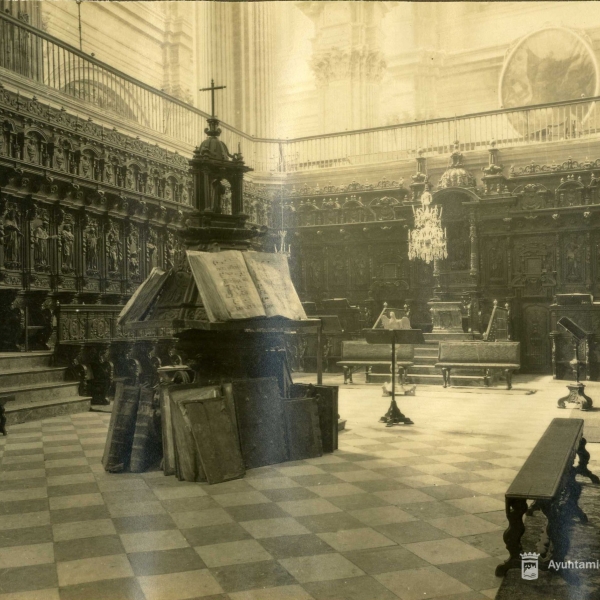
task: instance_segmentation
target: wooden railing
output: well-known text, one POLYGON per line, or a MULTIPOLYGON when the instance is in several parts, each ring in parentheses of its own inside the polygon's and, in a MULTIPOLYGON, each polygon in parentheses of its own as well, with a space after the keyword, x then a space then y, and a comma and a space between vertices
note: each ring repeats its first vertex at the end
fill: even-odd
MULTIPOLYGON (((473 150, 487 146, 492 139, 501 147, 541 144, 569 139, 588 139, 597 137, 600 129, 599 96, 570 101, 507 109, 359 130, 285 140, 255 138, 225 123, 221 124, 223 140, 232 152, 241 148, 247 164, 260 172, 290 172, 343 167, 412 159, 421 148, 425 156, 450 153, 455 140, 461 140, 461 150, 473 150)), ((141 82, 44 32, 5 14, 0 14, 0 68, 43 85, 60 94, 96 107, 137 129, 140 136, 154 139, 159 134, 164 145, 192 148, 203 139, 207 114, 185 102, 141 82)))

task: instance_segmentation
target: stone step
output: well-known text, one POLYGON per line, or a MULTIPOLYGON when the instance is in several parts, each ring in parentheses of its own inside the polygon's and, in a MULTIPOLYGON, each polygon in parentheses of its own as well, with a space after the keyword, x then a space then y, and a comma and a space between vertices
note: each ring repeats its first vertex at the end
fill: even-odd
MULTIPOLYGON (((15 402, 22 404, 37 402, 45 402, 52 398, 57 400, 72 397, 78 395, 79 382, 61 382, 59 383, 48 383, 30 384, 4 388, 0 389, 0 396, 15 396, 15 402)), ((14 403, 10 402, 6 406, 14 403)))
POLYGON ((52 367, 52 351, 39 351, 37 352, 4 352, 0 353, 0 371, 17 371, 40 367, 52 367))
POLYGON ((0 371, 0 395, 5 388, 12 388, 18 386, 32 384, 51 383, 64 382, 67 369, 63 367, 50 368, 46 367, 35 367, 22 370, 16 370, 0 371))
POLYGON ((407 371, 407 375, 414 374, 441 374, 441 370, 434 365, 430 364, 413 364, 407 371))
POLYGON ((453 333, 433 332, 431 333, 425 333, 424 336, 426 342, 453 341, 472 341, 474 337, 473 333, 453 333))
POLYGON ((441 374, 409 374, 406 379, 408 384, 425 385, 432 385, 443 386, 443 378, 441 374))
POLYGON ((20 401, 8 402, 5 407, 5 412, 8 426, 27 422, 37 420, 90 411, 90 406, 91 398, 74 395, 60 398, 50 397, 44 400, 33 401, 24 403, 20 401))
POLYGON ((419 356, 415 355, 414 360, 415 364, 420 364, 433 365, 437 363, 438 359, 437 355, 435 356, 419 356))

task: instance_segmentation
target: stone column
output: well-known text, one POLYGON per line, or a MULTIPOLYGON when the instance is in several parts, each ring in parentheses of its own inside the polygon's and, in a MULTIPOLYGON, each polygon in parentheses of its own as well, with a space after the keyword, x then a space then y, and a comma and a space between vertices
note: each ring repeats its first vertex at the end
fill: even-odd
MULTIPOLYGON (((196 2, 197 58, 199 87, 207 87, 214 78, 216 85, 226 85, 227 89, 216 97, 216 114, 223 121, 257 137, 275 137, 275 110, 274 59, 272 8, 265 2, 196 2)), ((198 97, 198 107, 210 113, 210 95, 201 93, 198 97)))
POLYGON ((163 58, 164 78, 163 89, 168 93, 180 99, 192 104, 194 99, 193 88, 196 83, 193 71, 193 67, 192 10, 192 5, 186 2, 166 2, 165 7, 165 24, 163 48, 163 58))
POLYGON ((315 22, 316 33, 313 43, 313 53, 311 65, 314 72, 319 95, 320 111, 320 130, 326 132, 360 129, 379 125, 379 101, 382 81, 386 65, 381 49, 382 31, 381 26, 382 18, 389 9, 384 2, 303 2, 298 7, 315 22))
MULTIPOLYGON (((226 91, 215 94, 215 111, 217 116, 227 123, 233 123, 235 119, 233 82, 235 78, 231 57, 233 43, 232 38, 232 27, 229 3, 221 2, 195 2, 196 9, 197 77, 199 83, 198 88, 209 86, 211 79, 215 79, 216 84, 228 86, 226 91)), ((210 94, 196 90, 197 106, 202 110, 210 114, 211 108, 211 101, 210 94)))

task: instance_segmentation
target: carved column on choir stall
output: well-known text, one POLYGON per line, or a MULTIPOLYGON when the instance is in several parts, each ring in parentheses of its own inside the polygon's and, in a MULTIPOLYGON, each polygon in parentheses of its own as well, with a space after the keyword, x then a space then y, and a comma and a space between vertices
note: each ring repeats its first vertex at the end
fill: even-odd
POLYGON ((40 343, 48 349, 50 350, 54 350, 56 346, 58 333, 57 328, 57 312, 58 302, 55 297, 48 296, 41 306, 41 315, 44 328, 41 334, 40 343))
POLYGON ((147 339, 143 340, 137 339, 131 356, 138 362, 140 369, 138 382, 142 384, 146 384, 153 386, 157 384, 159 380, 158 372, 157 370, 160 365, 161 361, 156 359, 155 351, 158 340, 154 339, 147 339))
POLYGON ((492 140, 488 149, 488 165, 482 168, 483 175, 482 180, 484 187, 484 192, 486 195, 497 194, 508 194, 509 191, 506 185, 506 179, 503 174, 503 166, 499 162, 499 150, 496 146, 496 141, 492 140))
POLYGON ((25 339, 25 305, 24 296, 16 290, 5 289, 0 291, 0 313, 2 317, 0 320, 0 350, 5 351, 15 351, 24 349, 25 339))
POLYGON ((472 280, 472 285, 477 286, 479 277, 479 253, 476 217, 475 211, 471 210, 469 214, 469 225, 470 247, 470 269, 469 273, 472 280))
POLYGON ((88 381, 87 392, 92 398, 91 403, 97 405, 108 405, 110 402, 109 397, 114 381, 114 364, 111 359, 110 347, 110 343, 94 344, 89 347, 89 366, 91 369, 91 377, 88 381))
POLYGON ((88 396, 88 383, 92 376, 91 368, 88 361, 87 348, 84 343, 76 344, 73 343, 69 344, 59 344, 56 356, 56 364, 67 366, 67 378, 72 381, 77 381, 79 384, 79 395, 84 396, 88 396))
POLYGON ((434 258, 433 263, 433 268, 434 290, 434 299, 441 299, 441 295, 442 291, 441 286, 440 260, 434 258))

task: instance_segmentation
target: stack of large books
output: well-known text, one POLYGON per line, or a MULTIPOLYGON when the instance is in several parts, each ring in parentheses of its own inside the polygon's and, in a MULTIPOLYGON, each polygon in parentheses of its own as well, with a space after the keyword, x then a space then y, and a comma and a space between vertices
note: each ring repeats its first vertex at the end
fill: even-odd
POLYGON ((247 469, 285 462, 321 456, 325 452, 333 452, 337 447, 337 386, 310 386, 292 385, 291 392, 292 398, 282 398, 277 380, 273 377, 237 380, 219 386, 173 385, 161 389, 161 400, 163 447, 163 468, 165 475, 175 474, 181 480, 215 483, 242 477, 247 469))
POLYGON ((106 470, 112 472, 140 472, 158 466, 161 459, 164 475, 175 475, 181 480, 217 483, 242 477, 248 469, 295 460, 317 457, 337 449, 337 386, 319 386, 292 384, 289 398, 282 398, 277 378, 237 379, 220 385, 205 386, 194 384, 169 385, 160 388, 160 426, 157 425, 153 388, 125 386, 116 402, 112 417, 103 460, 106 470))

